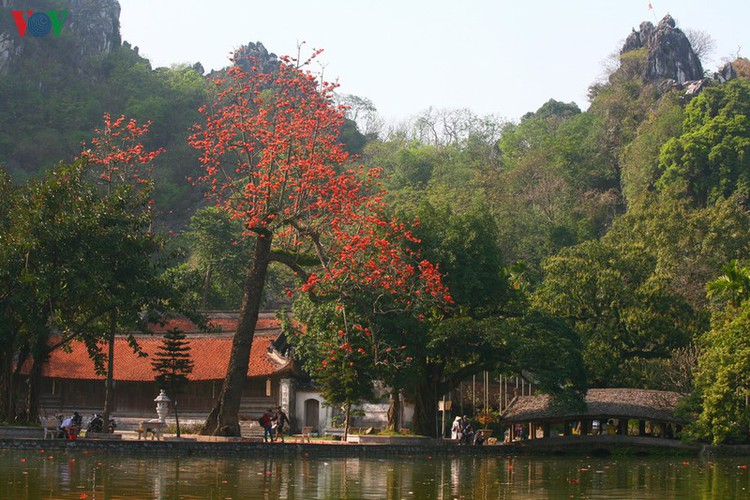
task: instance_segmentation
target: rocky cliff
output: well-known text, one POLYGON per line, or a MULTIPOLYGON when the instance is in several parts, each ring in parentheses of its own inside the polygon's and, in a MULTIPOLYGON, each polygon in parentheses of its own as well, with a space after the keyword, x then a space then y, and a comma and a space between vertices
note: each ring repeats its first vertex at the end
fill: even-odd
POLYGON ((234 52, 233 57, 235 63, 247 71, 252 67, 257 67, 260 72, 267 73, 271 73, 277 71, 280 62, 276 54, 268 52, 264 45, 259 41, 255 43, 250 42, 246 45, 239 48, 234 52))
POLYGON ((676 25, 675 21, 670 15, 666 15, 656 27, 648 21, 641 24, 638 31, 634 30, 627 38, 620 53, 624 53, 643 48, 648 49, 648 58, 643 77, 644 81, 653 82, 664 80, 672 80, 681 85, 687 82, 702 79, 704 75, 702 66, 687 37, 676 25))
POLYGON ((62 10, 59 3, 48 0, 0 0, 0 75, 6 74, 25 53, 35 49, 64 51, 70 60, 71 56, 84 57, 95 56, 108 53, 112 47, 120 44, 119 22, 120 6, 118 0, 70 0, 65 20, 59 38, 55 38, 52 33, 42 37, 35 37, 28 33, 21 37, 11 11, 17 10, 41 12, 62 10))

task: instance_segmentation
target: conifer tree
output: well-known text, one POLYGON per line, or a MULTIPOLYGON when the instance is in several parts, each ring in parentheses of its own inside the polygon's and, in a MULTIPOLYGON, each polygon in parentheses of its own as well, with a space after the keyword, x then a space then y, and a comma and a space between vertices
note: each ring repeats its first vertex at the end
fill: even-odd
POLYGON ((186 338, 186 334, 176 328, 165 332, 162 343, 154 357, 151 365, 158 374, 155 378, 160 387, 168 391, 172 399, 175 413, 176 427, 176 436, 180 438, 180 428, 177 407, 178 397, 182 392, 194 367, 194 363, 189 352, 191 348, 186 338))

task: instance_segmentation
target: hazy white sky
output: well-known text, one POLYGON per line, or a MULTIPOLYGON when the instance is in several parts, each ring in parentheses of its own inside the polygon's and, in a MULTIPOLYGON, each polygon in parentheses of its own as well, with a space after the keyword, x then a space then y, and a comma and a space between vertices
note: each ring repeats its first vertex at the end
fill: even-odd
POLYGON ((121 30, 123 39, 140 48, 140 54, 150 59, 154 67, 199 62, 208 70, 227 66, 230 52, 243 44, 259 41, 275 54, 295 54, 298 42, 305 41, 310 48, 322 48, 326 79, 338 78, 342 92, 370 98, 386 119, 403 119, 431 106, 442 108, 466 107, 480 114, 492 113, 515 120, 552 98, 586 107, 587 87, 602 76, 604 60, 620 48, 625 37, 644 20, 654 22, 670 12, 682 30, 694 29, 710 33, 717 47, 704 69, 716 70, 722 59, 738 53, 746 57, 750 48, 750 3, 746 0, 651 0, 631 0, 300 0, 121 0, 121 30))

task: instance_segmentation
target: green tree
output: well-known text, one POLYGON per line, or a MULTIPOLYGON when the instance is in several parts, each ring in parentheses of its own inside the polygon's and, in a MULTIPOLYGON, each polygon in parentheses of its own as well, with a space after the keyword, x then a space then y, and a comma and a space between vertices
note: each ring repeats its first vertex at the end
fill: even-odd
POLYGON ((171 397, 175 413, 176 427, 176 436, 180 438, 180 428, 178 412, 178 399, 189 380, 189 376, 192 372, 194 365, 189 352, 190 348, 189 343, 186 339, 186 334, 178 329, 174 328, 165 333, 161 344, 152 361, 152 365, 157 374, 155 380, 163 389, 167 390, 171 397))
POLYGON ((0 401, 0 421, 14 421, 17 410, 16 394, 14 388, 16 384, 14 370, 14 358, 18 353, 20 337, 22 336, 20 320, 18 313, 19 309, 22 305, 21 297, 17 290, 20 283, 17 278, 23 265, 22 261, 18 259, 16 235, 12 230, 15 221, 13 219, 19 187, 14 184, 5 170, 0 165, 0 393, 3 397, 0 401))
POLYGON ((655 359, 668 358, 673 350, 687 345, 696 331, 698 322, 694 311, 683 297, 670 291, 665 280, 655 273, 655 260, 644 247, 634 246, 622 250, 600 242, 591 241, 566 249, 545 262, 543 282, 534 296, 534 304, 541 309, 566 320, 579 334, 584 347, 584 359, 590 384, 595 387, 639 386, 643 383, 642 376, 633 372, 633 362, 655 359))
POLYGON ((500 242, 507 263, 523 260, 535 271, 543 259, 566 247, 601 236, 621 209, 619 190, 619 172, 604 146, 602 119, 593 113, 582 113, 572 106, 550 101, 534 113, 528 113, 520 123, 506 126, 499 141, 501 167, 495 172, 489 171, 482 180, 487 204, 491 207, 501 229, 500 242))
POLYGON ((750 342, 747 333, 750 323, 750 268, 739 264, 737 260, 732 260, 717 278, 706 284, 707 295, 717 307, 712 314, 711 327, 700 339, 701 351, 696 379, 695 389, 690 400, 693 405, 688 408, 699 415, 689 430, 695 437, 709 439, 715 444, 730 442, 748 442, 750 435, 750 342))
POLYGON ((14 320, 9 323, 18 334, 15 350, 20 367, 27 358, 32 360, 26 406, 27 416, 33 420, 36 415, 38 390, 42 367, 51 351, 74 341, 84 341, 98 369, 103 371, 103 357, 98 343, 111 331, 111 313, 119 309, 122 324, 145 326, 146 317, 140 315, 163 297, 152 258, 158 248, 154 235, 147 230, 151 223, 148 190, 133 191, 126 187, 115 189, 111 198, 101 198, 96 186, 89 181, 85 165, 80 162, 73 165, 57 165, 43 179, 31 181, 19 191, 10 209, 11 226, 7 234, 11 250, 4 255, 4 269, 11 269, 7 279, 13 290, 8 316, 14 320))
MULTIPOLYGON (((744 207, 743 196, 736 195, 705 208, 695 208, 689 200, 679 196, 680 188, 646 196, 616 220, 604 239, 605 244, 627 251, 632 246, 640 246, 655 258, 655 273, 666 281, 671 293, 683 296, 695 311, 703 314, 707 306, 705 284, 721 272, 722 266, 734 259, 743 259, 750 251, 750 215, 744 207)), ((703 328, 708 328, 708 316, 705 316, 703 328)))
MULTIPOLYGON (((527 312, 522 300, 514 300, 496 243, 497 227, 481 205, 458 214, 446 207, 437 208, 425 203, 418 215, 420 223, 414 230, 419 240, 419 254, 437 263, 443 275, 443 283, 455 291, 452 309, 439 308, 431 301, 421 302, 423 291, 399 292, 395 297, 375 288, 367 288, 336 295, 332 303, 301 298, 295 302, 294 315, 306 328, 291 337, 303 359, 309 357, 311 374, 327 371, 320 366, 333 366, 328 357, 335 356, 337 361, 350 352, 356 365, 346 368, 368 381, 379 380, 388 388, 394 405, 401 390, 415 400, 414 433, 434 436, 437 430, 435 416, 438 399, 468 377, 486 370, 525 374, 543 389, 555 395, 580 391, 586 382, 582 376, 579 344, 574 332, 566 324, 539 313, 527 312), (542 354, 553 342, 557 339, 558 362, 551 368, 542 354)), ((396 421, 389 421, 389 426, 396 429, 396 421)))
POLYGON ((301 295, 294 304, 294 319, 305 325, 303 329, 295 328, 287 316, 283 317, 284 328, 295 348, 295 354, 320 390, 328 405, 342 409, 344 413, 344 441, 348 435, 351 418, 351 407, 374 399, 374 381, 387 370, 392 369, 392 361, 374 354, 372 335, 358 335, 359 331, 364 331, 363 321, 354 314, 347 315, 345 307, 338 301, 329 301, 314 303, 308 295, 301 295))
POLYGON ((740 266, 737 260, 733 260, 723 268, 723 274, 713 281, 709 282, 706 286, 707 295, 709 299, 713 299, 718 301, 722 300, 731 306, 737 308, 750 297, 750 268, 746 267, 740 266))
POLYGON ((705 206, 723 198, 727 198, 736 192, 746 196, 750 193, 750 81, 738 78, 726 84, 709 87, 686 106, 682 135, 668 141, 660 151, 659 166, 663 173, 657 186, 664 188, 679 180, 685 181, 686 193, 697 206, 705 206))
POLYGON ((191 217, 190 225, 185 235, 190 244, 194 265, 203 275, 201 291, 200 308, 224 308, 237 309, 241 298, 239 292, 242 287, 242 269, 251 253, 250 240, 242 235, 242 225, 237 219, 233 220, 224 212, 215 207, 207 207, 199 210, 191 217))
POLYGON ((623 152, 622 159, 622 178, 623 194, 630 206, 648 199, 662 173, 659 167, 660 151, 666 142, 682 134, 682 123, 684 118, 683 105, 680 101, 677 93, 668 93, 660 100, 656 107, 639 126, 632 142, 628 143, 623 152))

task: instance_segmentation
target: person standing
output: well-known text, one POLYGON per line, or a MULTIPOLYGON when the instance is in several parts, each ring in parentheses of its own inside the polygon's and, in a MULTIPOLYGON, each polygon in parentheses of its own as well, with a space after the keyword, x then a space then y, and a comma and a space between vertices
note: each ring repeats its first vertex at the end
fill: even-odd
POLYGON ((276 436, 283 444, 284 440, 284 431, 286 427, 290 422, 287 415, 283 410, 281 406, 276 406, 276 412, 274 416, 274 420, 276 421, 276 436))
POLYGON ((265 411, 259 419, 259 423, 264 430, 264 436, 263 438, 264 442, 272 442, 273 440, 272 422, 271 409, 265 411))
POLYGON ((460 416, 456 416, 451 428, 451 439, 453 440, 460 441, 462 436, 462 420, 460 416))

